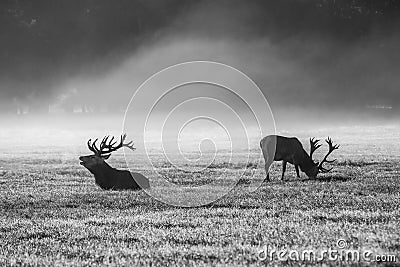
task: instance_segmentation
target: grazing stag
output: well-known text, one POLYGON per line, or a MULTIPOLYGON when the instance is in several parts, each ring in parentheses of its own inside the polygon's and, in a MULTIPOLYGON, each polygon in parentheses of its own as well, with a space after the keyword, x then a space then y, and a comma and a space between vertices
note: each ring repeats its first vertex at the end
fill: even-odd
POLYGON ((260 144, 265 161, 265 168, 267 175, 266 179, 270 182, 269 176, 269 172, 268 170, 273 161, 282 161, 282 180, 284 180, 284 174, 286 170, 286 166, 288 162, 295 166, 297 177, 300 178, 299 168, 303 172, 310 178, 316 178, 317 174, 321 172, 324 173, 331 171, 332 169, 327 169, 323 167, 323 163, 332 163, 336 160, 327 160, 328 156, 335 150, 339 149, 339 145, 334 145, 330 137, 325 140, 329 147, 328 152, 320 163, 314 161, 312 157, 314 152, 320 147, 319 141, 314 138, 310 138, 310 155, 305 151, 301 143, 297 138, 293 137, 292 138, 274 135, 270 135, 263 138, 260 142, 260 144))
POLYGON ((117 146, 113 136, 109 141, 109 136, 104 137, 98 149, 96 145, 97 139, 92 143, 90 138, 87 143, 87 145, 90 151, 94 153, 93 155, 79 157, 81 165, 88 169, 93 175, 94 173, 96 183, 103 189, 108 190, 112 189, 117 190, 139 190, 142 188, 149 188, 149 182, 147 178, 141 174, 136 172, 130 172, 126 170, 117 170, 106 163, 106 161, 111 155, 111 153, 123 147, 126 147, 134 151, 133 142, 125 143, 126 135, 121 135, 121 140, 117 146))

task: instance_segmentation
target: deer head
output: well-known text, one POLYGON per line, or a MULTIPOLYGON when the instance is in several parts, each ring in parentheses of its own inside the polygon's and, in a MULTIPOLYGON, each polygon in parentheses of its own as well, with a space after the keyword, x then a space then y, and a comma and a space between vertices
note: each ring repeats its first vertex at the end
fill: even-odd
POLYGON ((124 143, 126 138, 126 134, 121 135, 119 144, 117 145, 117 141, 113 136, 110 140, 110 136, 105 136, 102 140, 98 149, 96 143, 99 139, 95 139, 93 143, 91 139, 88 140, 87 145, 89 150, 93 152, 93 155, 83 156, 79 157, 81 162, 79 163, 88 169, 93 170, 97 166, 104 164, 107 159, 111 156, 111 153, 123 147, 126 147, 134 151, 135 149, 133 146, 133 141, 127 142, 129 143, 124 143))
POLYGON ((324 141, 328 144, 329 148, 328 152, 320 163, 318 161, 314 161, 313 158, 313 154, 317 149, 321 147, 321 143, 320 145, 319 142, 320 140, 314 138, 310 138, 310 157, 313 162, 314 162, 314 166, 310 169, 306 171, 306 174, 310 177, 314 178, 316 177, 318 173, 326 173, 332 170, 334 168, 327 169, 322 165, 325 163, 332 163, 336 161, 336 159, 332 160, 327 159, 330 154, 335 150, 339 149, 340 146, 333 143, 332 139, 329 137, 324 141))

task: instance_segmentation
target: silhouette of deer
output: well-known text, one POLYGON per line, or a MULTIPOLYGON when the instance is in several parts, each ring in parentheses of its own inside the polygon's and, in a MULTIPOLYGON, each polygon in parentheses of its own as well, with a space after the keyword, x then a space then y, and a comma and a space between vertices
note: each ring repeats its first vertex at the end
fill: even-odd
POLYGON ((126 138, 126 134, 120 136, 121 138, 119 144, 117 145, 117 140, 114 141, 114 136, 109 141, 109 136, 105 136, 101 142, 99 149, 96 145, 97 139, 92 143, 91 139, 88 140, 87 145, 90 151, 94 153, 93 155, 83 156, 79 157, 81 166, 82 165, 86 168, 94 175, 96 184, 100 186, 102 189, 109 190, 139 190, 143 188, 149 188, 149 180, 141 174, 136 172, 130 172, 126 170, 120 170, 113 168, 105 162, 111 155, 111 153, 123 147, 126 147, 134 151, 136 148, 133 147, 133 141, 124 144, 126 138))
POLYGON ((287 163, 292 163, 295 167, 297 177, 300 178, 299 169, 307 175, 308 177, 313 179, 317 177, 318 173, 327 173, 333 169, 327 169, 323 167, 323 163, 332 163, 337 160, 327 160, 328 156, 335 150, 339 149, 340 145, 334 145, 330 137, 325 140, 329 147, 328 152, 320 163, 314 161, 312 157, 314 152, 322 146, 316 138, 310 138, 310 155, 305 151, 300 141, 294 137, 287 137, 275 135, 270 135, 265 137, 260 141, 260 145, 265 161, 265 170, 267 174, 266 180, 270 181, 268 170, 273 161, 282 161, 282 179, 283 181, 287 163))

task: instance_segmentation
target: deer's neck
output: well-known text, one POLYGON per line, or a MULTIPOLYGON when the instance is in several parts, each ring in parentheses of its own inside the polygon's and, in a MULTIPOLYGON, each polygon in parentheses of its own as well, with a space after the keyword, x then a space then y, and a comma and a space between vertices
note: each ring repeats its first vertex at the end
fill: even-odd
POLYGON ((303 158, 301 164, 299 164, 300 168, 303 172, 310 170, 314 165, 314 163, 310 156, 309 155, 304 149, 303 151, 303 158))

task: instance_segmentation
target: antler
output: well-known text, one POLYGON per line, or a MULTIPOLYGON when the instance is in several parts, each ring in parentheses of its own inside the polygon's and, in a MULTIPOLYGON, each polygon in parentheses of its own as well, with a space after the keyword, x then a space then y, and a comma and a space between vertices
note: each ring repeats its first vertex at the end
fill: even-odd
POLYGON ((332 139, 329 137, 325 140, 329 146, 329 150, 328 152, 321 162, 318 166, 318 169, 323 172, 328 172, 332 170, 332 168, 328 169, 327 169, 322 166, 325 162, 328 163, 332 163, 336 161, 336 159, 332 160, 327 160, 328 156, 335 150, 339 149, 340 145, 335 144, 334 146, 332 139))
POLYGON ((97 139, 96 138, 92 144, 92 139, 89 139, 87 143, 88 149, 94 153, 94 154, 99 155, 100 155, 100 151, 98 150, 96 146, 96 142, 99 140, 97 139))
POLYGON ((315 139, 315 137, 311 138, 310 139, 310 158, 312 159, 313 154, 320 146, 321 148, 321 144, 319 144, 320 139, 315 139))
POLYGON ((96 143, 98 140, 97 138, 92 144, 90 138, 87 144, 88 144, 88 148, 97 155, 100 155, 109 154, 123 147, 126 147, 134 151, 136 149, 133 145, 133 141, 127 142, 129 143, 124 143, 125 140, 127 135, 126 134, 122 135, 121 134, 121 139, 119 144, 116 146, 114 145, 118 142, 113 140, 116 138, 112 137, 109 141, 110 136, 105 136, 102 140, 100 144, 100 148, 97 148, 96 143))

